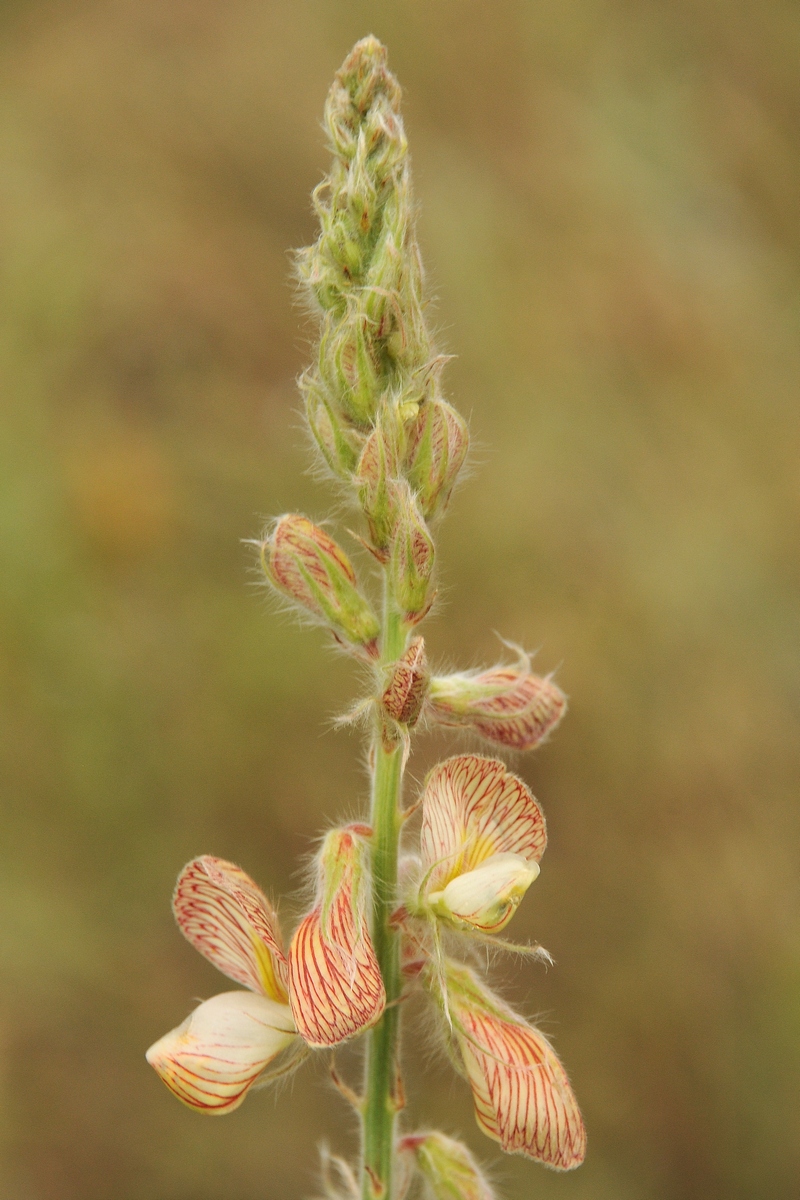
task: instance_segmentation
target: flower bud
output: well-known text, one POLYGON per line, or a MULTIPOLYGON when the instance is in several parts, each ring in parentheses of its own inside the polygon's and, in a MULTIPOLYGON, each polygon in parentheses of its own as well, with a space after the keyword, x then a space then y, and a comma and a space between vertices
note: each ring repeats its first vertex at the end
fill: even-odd
POLYGON ((401 657, 393 666, 389 681, 382 695, 383 708, 389 717, 403 725, 414 726, 418 720, 428 686, 429 676, 423 638, 419 636, 412 639, 407 649, 401 657))
POLYGON ((530 672, 530 660, 524 655, 517 667, 495 667, 480 673, 467 672, 431 679, 428 707, 429 715, 441 725, 471 728, 488 740, 507 748, 520 751, 529 750, 542 742, 560 721, 566 709, 566 697, 549 677, 540 677, 530 672))
MULTIPOLYGON (((456 1042, 473 1094, 477 1124, 508 1153, 520 1153, 560 1171, 578 1167, 585 1155, 586 1135, 582 1118, 563 1065, 545 1037, 482 984, 471 970, 450 960, 446 964, 447 1006, 456 1042)), ((437 995, 438 983, 429 972, 427 983, 437 995)))
POLYGON ((359 500, 367 520, 371 545, 380 561, 384 563, 388 561, 392 537, 397 521, 398 509, 397 486, 395 481, 396 469, 394 450, 381 425, 378 425, 367 438, 357 465, 356 476, 359 488, 359 500))
POLYGON ((392 548, 390 571, 395 598, 408 623, 415 624, 426 615, 432 602, 431 587, 434 562, 434 544, 412 492, 407 486, 398 486, 398 519, 392 548))
POLYGON ((308 426, 325 461, 331 470, 341 478, 350 479, 357 466, 359 445, 362 440, 356 432, 345 425, 335 413, 331 399, 320 379, 309 372, 300 379, 300 389, 305 399, 305 409, 308 426))
POLYGON ((539 865, 534 861, 529 862, 520 855, 511 853, 500 853, 491 856, 475 869, 456 876, 441 891, 428 894, 427 902, 434 913, 459 929, 472 929, 493 934, 502 930, 510 920, 528 888, 539 874, 539 865))
POLYGON ((308 1044, 319 1047, 336 1045, 374 1024, 382 1014, 386 1000, 384 985, 369 931, 368 839, 372 831, 362 824, 331 831, 325 839, 317 861, 317 895, 314 908, 302 921, 292 940, 289 953, 289 998, 297 1030, 308 1044))
MULTIPOLYGON (((365 429, 370 427, 375 417, 380 388, 378 371, 372 355, 371 340, 368 335, 366 315, 358 311, 353 301, 343 319, 332 320, 329 313, 322 334, 319 351, 319 370, 341 413, 356 426, 365 429)), ((338 257, 345 252, 340 244, 335 251, 338 257)))
POLYGON ((328 534, 305 517, 295 514, 287 514, 278 519, 270 538, 261 545, 261 559, 264 572, 275 588, 329 627, 344 641, 363 648, 372 658, 377 654, 376 643, 380 625, 368 603, 358 589, 355 573, 346 554, 328 534))
POLYGON ((393 110, 399 110, 401 90, 396 79, 387 67, 387 51, 378 39, 370 35, 359 41, 352 49, 336 74, 334 83, 329 94, 328 103, 335 102, 343 106, 347 104, 352 112, 352 119, 357 119, 385 98, 393 110))
POLYGON ((426 1184, 432 1200, 493 1200, 494 1194, 468 1149, 461 1143, 436 1131, 405 1136, 399 1143, 398 1148, 401 1155, 413 1155, 416 1159, 417 1166, 426 1184))
POLYGON ((467 424, 454 408, 441 399, 433 399, 421 404, 418 417, 410 429, 406 454, 407 476, 412 486, 417 492, 423 515, 429 521, 444 512, 466 457, 469 445, 469 436, 467 424))
POLYGON ((365 292, 364 305, 366 314, 373 324, 376 339, 385 339, 398 323, 400 312, 398 294, 406 267, 404 258, 391 229, 384 229, 374 251, 365 279, 365 292))

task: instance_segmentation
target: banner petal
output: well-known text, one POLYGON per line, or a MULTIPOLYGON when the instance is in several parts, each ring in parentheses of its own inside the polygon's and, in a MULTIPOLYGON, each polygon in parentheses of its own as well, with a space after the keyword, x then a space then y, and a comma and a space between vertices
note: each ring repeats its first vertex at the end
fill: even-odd
POLYGON ((238 1107, 248 1090, 272 1060, 297 1038, 289 1007, 251 992, 232 992, 218 995, 200 1004, 182 1025, 165 1035, 148 1050, 146 1057, 169 1089, 186 1105, 196 1110, 212 1114, 222 1114, 238 1107))
POLYGON ((528 862, 539 863, 546 846, 546 828, 542 812, 526 785, 499 761, 476 755, 451 757, 433 769, 427 778, 423 798, 423 817, 420 841, 423 864, 428 873, 427 892, 441 891, 456 876, 475 869, 495 854, 516 854, 528 862))
POLYGON ((179 876, 173 898, 173 910, 180 929, 193 946, 229 978, 280 1003, 286 1003, 286 960, 276 913, 254 881, 237 865, 206 854, 188 863, 179 876))

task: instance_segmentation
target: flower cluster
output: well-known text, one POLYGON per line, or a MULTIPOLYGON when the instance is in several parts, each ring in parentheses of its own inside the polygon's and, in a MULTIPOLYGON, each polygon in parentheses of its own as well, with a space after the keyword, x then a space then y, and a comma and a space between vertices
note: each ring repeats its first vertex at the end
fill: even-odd
POLYGON ((174 1095, 196 1111, 219 1115, 237 1108, 251 1088, 294 1069, 315 1050, 327 1051, 368 1032, 364 1097, 334 1077, 363 1120, 360 1177, 343 1159, 327 1159, 325 1196, 400 1200, 416 1178, 436 1200, 492 1200, 492 1189, 466 1147, 436 1130, 402 1134, 399 1030, 404 1001, 413 991, 427 995, 454 1064, 471 1088, 477 1124, 504 1149, 564 1171, 580 1164, 585 1152, 585 1129, 563 1066, 544 1035, 497 996, 473 968, 476 944, 509 945, 499 938, 539 872, 547 841, 544 814, 525 783, 498 759, 469 752, 449 758, 430 771, 417 802, 403 808, 402 781, 413 731, 422 724, 465 730, 504 750, 528 751, 548 737, 565 712, 566 698, 550 678, 538 677, 522 652, 516 664, 447 675, 432 674, 418 627, 435 601, 433 528, 447 506, 468 453, 467 425, 441 395, 442 356, 435 354, 424 317, 422 271, 414 231, 406 141, 399 110, 400 91, 380 43, 369 37, 355 47, 337 75, 324 112, 334 167, 313 196, 321 230, 316 243, 298 256, 298 274, 321 323, 316 361, 299 382, 317 455, 364 517, 361 543, 384 580, 381 616, 349 556, 327 530, 299 513, 278 517, 259 542, 264 577, 276 595, 329 632, 340 647, 370 668, 372 688, 357 710, 370 719, 371 814, 327 833, 315 858, 315 896, 285 949, 276 911, 252 878, 231 862, 205 855, 190 862, 179 876, 173 900, 175 918, 186 939, 241 989, 215 995, 148 1050, 147 1058, 174 1095), (422 819, 413 845, 407 820, 420 809, 422 819))
MULTIPOLYGON (((430 773, 423 788, 418 880, 408 880, 393 920, 402 928, 407 988, 425 988, 450 1020, 445 1026, 473 1092, 478 1124, 506 1150, 522 1154, 565 1170, 582 1161, 585 1143, 583 1124, 563 1067, 544 1036, 494 995, 465 964, 446 956, 440 966, 433 946, 441 927, 463 933, 494 934, 505 927, 536 876, 546 844, 545 818, 526 785, 501 762, 472 754, 447 759, 430 773)), ((221 971, 250 990, 224 993, 202 1003, 183 1024, 152 1046, 147 1057, 173 1092, 190 1106, 206 1112, 230 1112, 281 1053, 297 1066, 300 1049, 333 1047, 370 1028, 383 1014, 386 997, 367 918, 369 826, 351 825, 328 833, 317 859, 318 889, 313 908, 301 921, 285 954, 275 911, 253 881, 235 865, 207 856, 187 864, 180 876, 172 904, 179 927, 192 944, 221 971)))

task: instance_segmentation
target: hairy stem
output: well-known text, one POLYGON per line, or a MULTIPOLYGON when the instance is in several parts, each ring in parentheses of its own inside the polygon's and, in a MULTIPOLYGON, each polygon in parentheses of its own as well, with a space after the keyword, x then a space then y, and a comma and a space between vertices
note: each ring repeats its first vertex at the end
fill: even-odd
MULTIPOLYGON (((363 1124, 363 1165, 362 1200, 392 1200, 392 1166, 395 1119, 398 1107, 398 1062, 400 973, 399 936, 389 925, 389 918, 396 905, 397 866, 400 828, 400 805, 403 751, 401 747, 388 752, 384 748, 380 736, 376 734, 374 746, 375 760, 372 791, 373 852, 372 856, 373 910, 372 938, 386 989, 387 1007, 379 1023, 369 1035, 366 1071, 366 1088, 363 1124)), ((400 616, 396 610, 387 577, 385 583, 382 664, 393 663, 404 652, 406 637, 400 616)))

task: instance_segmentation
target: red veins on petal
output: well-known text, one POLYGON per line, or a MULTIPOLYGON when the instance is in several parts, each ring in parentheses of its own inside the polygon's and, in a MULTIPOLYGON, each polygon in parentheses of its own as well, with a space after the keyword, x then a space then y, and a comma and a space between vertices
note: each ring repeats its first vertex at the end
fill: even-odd
POLYGON ((207 855, 190 861, 180 874, 173 898, 173 910, 180 929, 193 946, 226 975, 250 989, 285 1004, 287 998, 287 965, 276 913, 254 881, 238 865, 207 855))
POLYGON ((441 889, 455 876, 474 869, 492 855, 500 853, 518 854, 527 861, 539 862, 546 846, 545 817, 524 782, 508 771, 502 762, 476 755, 451 757, 433 769, 427 779, 423 799, 423 818, 420 841, 423 864, 428 873, 427 891, 441 889))
POLYGON ((383 980, 368 929, 364 888, 359 886, 355 858, 360 851, 353 836, 359 826, 339 834, 339 859, 323 863, 319 902, 303 920, 292 939, 289 952, 289 998, 297 1030, 308 1044, 320 1047, 338 1044, 374 1024, 382 1014, 386 1000, 383 980), (325 871, 337 871, 337 881, 332 895, 326 895, 325 871))
POLYGON ((215 996, 199 1005, 181 1026, 165 1035, 148 1050, 146 1057, 167 1086, 183 1103, 196 1110, 208 1113, 225 1113, 239 1106, 248 1090, 273 1059, 297 1039, 288 1007, 250 992, 233 992, 215 996))
POLYGON ((473 714, 472 722, 476 730, 485 737, 516 750, 524 751, 538 745, 559 722, 566 708, 566 699, 560 689, 548 679, 539 677, 530 673, 523 674, 511 668, 498 668, 479 676, 479 682, 490 688, 497 688, 497 694, 486 700, 473 714))
POLYGON ((303 569, 317 585, 327 592, 331 585, 325 561, 326 557, 338 568, 352 586, 356 587, 357 581, 351 564, 344 552, 330 535, 303 516, 290 513, 280 519, 274 533, 270 564, 277 583, 297 600, 324 617, 316 598, 303 577, 303 569))
POLYGON ((451 1007, 456 1023, 456 1036, 473 1093, 477 1122, 487 1135, 500 1143, 505 1152, 522 1154, 559 1170, 569 1170, 583 1162, 586 1146, 585 1127, 573 1092, 562 1064, 544 1036, 508 1010, 507 1016, 458 1003, 450 996, 451 1007))

